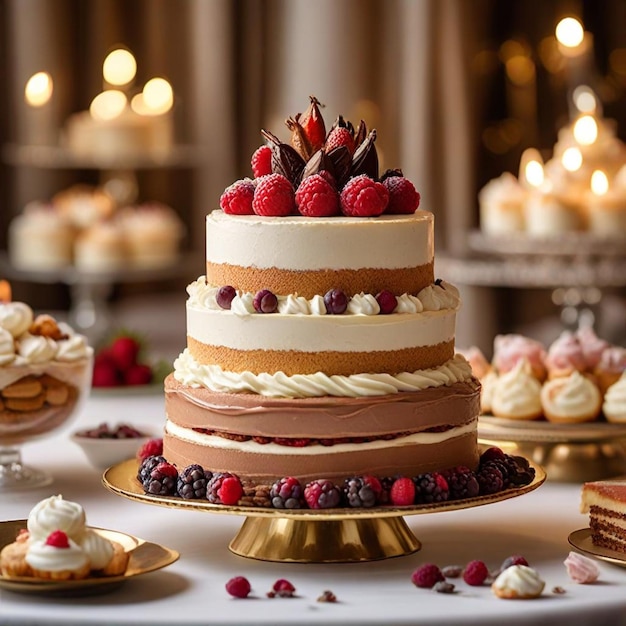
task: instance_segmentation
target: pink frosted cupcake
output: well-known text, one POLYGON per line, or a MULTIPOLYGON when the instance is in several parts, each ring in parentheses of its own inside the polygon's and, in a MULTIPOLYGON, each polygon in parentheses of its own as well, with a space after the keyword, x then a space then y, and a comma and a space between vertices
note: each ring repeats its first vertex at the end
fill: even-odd
POLYGON ((618 381, 624 371, 626 371, 626 348, 618 346, 612 346, 607 348, 603 351, 599 362, 594 371, 598 384, 604 395, 609 387, 618 381))
POLYGON ((611 346, 609 342, 598 337, 591 326, 583 326, 576 332, 576 336, 579 342, 585 358, 588 371, 593 371, 598 364, 605 349, 611 346))
POLYGON ((494 340, 494 351, 493 364, 499 374, 501 374, 511 371, 522 359, 526 360, 530 367, 534 377, 541 382, 546 378, 547 373, 545 365, 546 352, 542 343, 519 334, 508 334, 506 335, 497 335, 494 340))
POLYGON ((548 379, 566 377, 576 371, 582 373, 586 372, 587 366, 587 361, 581 344, 577 336, 573 333, 569 331, 565 331, 550 345, 545 361, 548 372, 548 379))

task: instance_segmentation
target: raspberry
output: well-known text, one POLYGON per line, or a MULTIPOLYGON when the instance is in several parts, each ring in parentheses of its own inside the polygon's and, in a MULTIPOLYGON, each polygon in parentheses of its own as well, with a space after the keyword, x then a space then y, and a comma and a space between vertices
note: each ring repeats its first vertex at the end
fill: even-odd
POLYGON ((348 303, 348 298, 342 290, 338 289, 331 289, 324 296, 324 301, 326 308, 328 314, 342 314, 346 311, 348 303))
POLYGON ((255 214, 262 216, 287 216, 294 212, 295 208, 295 195, 292 185, 286 177, 280 174, 275 173, 260 177, 257 183, 252 201, 252 208, 255 214))
POLYGON ((309 507, 313 509, 323 509, 336 507, 340 504, 341 496, 339 489, 329 480, 320 479, 311 482, 306 485, 304 491, 304 497, 309 507))
POLYGON ((245 577, 241 576, 237 576, 232 578, 228 580, 225 586, 227 592, 232 596, 238 598, 246 598, 249 594, 251 590, 251 586, 249 582, 245 577))
POLYGON ((479 495, 486 495, 496 493, 502 490, 504 483, 502 473, 493 463, 489 463, 479 469, 476 476, 479 486, 479 495))
POLYGON ((236 295, 236 290, 231 285, 227 285, 219 288, 216 295, 216 301, 218 305, 221 309, 230 310, 231 308, 232 301, 236 295))
POLYGON ((152 438, 147 441, 139 448, 137 452, 136 457, 138 461, 143 462, 147 458, 151 456, 155 456, 162 455, 163 451, 163 438, 152 438))
POLYGON ((115 387, 121 385, 122 381, 122 376, 115 364, 111 361, 106 360, 102 360, 94 363, 92 382, 93 387, 115 387))
POLYGON ((376 300, 379 305, 381 314, 391 314, 395 309, 397 305, 397 299, 394 294, 387 290, 383 290, 376 295, 376 300))
POLYGON ((369 508, 374 506, 377 501, 377 493, 376 489, 378 486, 378 493, 380 493, 380 484, 376 478, 370 477, 376 482, 368 481, 368 477, 353 477, 344 481, 342 490, 344 500, 349 507, 362 507, 369 508))
POLYGON ((415 188, 412 182, 402 176, 391 176, 384 179, 382 183, 388 191, 389 199, 385 212, 389 214, 411 214, 415 212, 419 206, 420 202, 420 195, 415 188))
POLYGON ((44 544, 59 548, 69 548, 70 546, 67 534, 60 530, 55 530, 49 534, 44 544))
POLYGON ((488 569, 484 562, 479 560, 473 560, 467 564, 463 572, 463 579, 468 585, 475 586, 479 586, 483 584, 489 575, 488 569))
POLYGON ((465 466, 457 466, 457 467, 444 471, 443 474, 448 483, 449 489, 449 499, 454 500, 468 498, 473 498, 479 494, 479 485, 474 472, 465 466))
POLYGON ((390 501, 393 505, 400 506, 407 506, 414 503, 415 495, 415 487, 414 483, 410 478, 404 477, 400 477, 393 482, 389 495, 390 501))
POLYGON ((381 215, 385 210, 388 200, 388 193, 385 186, 364 175, 354 177, 347 182, 340 194, 341 205, 341 209, 344 215, 355 217, 371 217, 381 215))
POLYGON ((340 146, 344 146, 349 150, 350 154, 354 154, 355 148, 354 139, 351 132, 345 126, 335 126, 329 133, 325 143, 325 149, 326 153, 340 146))
POLYGON ((256 149, 251 158, 251 166, 254 178, 259 178, 262 176, 267 175, 272 173, 271 161, 272 155, 272 151, 270 147, 266 145, 262 145, 256 149))
POLYGON ((146 364, 139 364, 139 363, 130 366, 123 374, 124 383, 129 386, 136 385, 147 385, 152 381, 153 375, 152 368, 146 364))
POLYGON ((502 571, 514 565, 520 565, 529 566, 528 562, 523 556, 519 555, 513 555, 506 558, 503 562, 500 569, 502 571))
POLYGON ((437 565, 430 563, 422 565, 412 572, 411 580, 414 585, 420 588, 433 588, 436 583, 446 581, 440 569, 437 565))
POLYGON ((213 474, 207 484, 206 493, 207 500, 214 504, 235 505, 243 495, 243 487, 238 477, 228 472, 213 474))
POLYGON ((415 496, 414 501, 419 504, 427 504, 435 502, 440 502, 447 501, 449 496, 449 489, 448 484, 445 478, 441 473, 434 472, 419 475, 413 479, 415 486, 415 496))
POLYGON ((178 476, 178 473, 175 467, 171 464, 165 461, 157 464, 143 482, 144 492, 156 495, 170 495, 175 494, 178 476))
POLYGON ((303 496, 303 491, 300 483, 295 477, 284 477, 275 482, 270 489, 270 497, 273 508, 281 509, 300 509, 303 496))
POLYGON ((183 499, 198 499, 206 497, 207 489, 207 484, 212 477, 212 473, 206 471, 198 464, 193 464, 186 467, 179 475, 177 483, 177 492, 183 499))
POLYGON ((295 197, 296 206, 301 214, 310 217, 325 217, 337 215, 340 211, 339 195, 335 188, 322 176, 318 174, 314 174, 304 179, 300 184, 296 192, 295 197))
POLYGON ((276 296, 270 290, 265 289, 256 293, 253 302, 254 309, 260 313, 275 313, 278 307, 278 301, 276 296))
POLYGON ((110 347, 109 353, 112 359, 118 368, 123 371, 128 369, 137 362, 138 355, 141 347, 137 340, 128 336, 121 336, 114 340, 110 347))
POLYGON ((285 579, 278 579, 273 585, 271 591, 266 594, 268 597, 272 598, 277 596, 280 597, 293 597, 296 590, 292 583, 285 579))
POLYGON ((255 186, 252 180, 245 178, 235 182, 225 189, 220 198, 220 207, 226 214, 241 215, 249 215, 254 214, 253 207, 253 199, 255 192, 255 186))
POLYGON ((137 478, 139 482, 143 484, 149 477, 153 469, 161 463, 167 462, 163 456, 159 455, 155 455, 146 457, 141 463, 138 470, 137 478))

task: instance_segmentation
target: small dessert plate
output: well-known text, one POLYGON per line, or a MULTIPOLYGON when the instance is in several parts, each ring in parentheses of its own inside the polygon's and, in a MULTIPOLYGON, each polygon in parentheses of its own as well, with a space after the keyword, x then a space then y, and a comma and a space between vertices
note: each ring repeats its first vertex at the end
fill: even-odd
POLYGON ((626 567, 626 553, 620 552, 592 544, 591 528, 584 528, 573 532, 568 536, 568 541, 574 548, 587 555, 609 563, 623 567, 626 567))
MULTIPOLYGON (((107 539, 120 543, 130 555, 128 566, 124 574, 116 576, 92 576, 80 580, 60 581, 44 580, 28 577, 8 577, 0 575, 0 588, 14 592, 47 595, 79 595, 105 592, 114 588, 133 578, 165 567, 175 562, 179 557, 179 553, 173 550, 118 531, 96 528, 91 528, 107 539)), ((27 519, 0 522, 0 550, 5 546, 14 541, 19 529, 26 528, 27 519)))

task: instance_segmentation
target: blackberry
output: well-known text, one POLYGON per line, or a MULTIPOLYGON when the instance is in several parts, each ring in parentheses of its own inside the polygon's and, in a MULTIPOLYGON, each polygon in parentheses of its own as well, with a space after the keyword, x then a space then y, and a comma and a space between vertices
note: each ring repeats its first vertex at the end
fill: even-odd
POLYGON ((176 488, 178 476, 178 472, 172 464, 165 462, 161 462, 154 467, 142 484, 145 492, 156 495, 171 495, 176 493, 176 488))
POLYGON ((214 504, 235 505, 243 495, 243 487, 240 480, 236 475, 226 472, 214 473, 207 484, 206 493, 206 497, 209 502, 214 504))
POLYGON ((339 489, 329 480, 320 479, 311 482, 306 485, 304 492, 304 496, 309 507, 313 509, 321 509, 337 507, 341 501, 341 494, 339 489))
POLYGON ((198 499, 206 497, 206 489, 208 481, 212 478, 212 473, 203 469, 199 464, 193 464, 186 467, 179 475, 177 483, 177 491, 178 495, 185 499, 198 499))
POLYGON ((143 485, 143 484, 149 476, 152 471, 158 464, 166 462, 166 460, 163 456, 159 455, 152 455, 147 457, 140 463, 138 471, 137 476, 138 481, 143 485))
POLYGON ((437 502, 443 502, 449 500, 449 487, 446 479, 442 473, 437 472, 425 473, 413 478, 415 489, 415 504, 427 504, 437 502))
POLYGON ((299 481, 293 477, 283 477, 274 483, 270 490, 270 498, 272 507, 279 509, 300 509, 303 498, 303 490, 299 481))
POLYGON ((448 482, 449 490, 449 499, 453 500, 469 498, 473 498, 479 494, 479 484, 475 474, 472 470, 465 466, 458 466, 442 473, 448 482))
POLYGON ((342 493, 343 499, 346 505, 352 507, 360 507, 371 508, 376 504, 377 498, 376 492, 371 483, 362 477, 353 477, 345 480, 342 489, 342 493))
POLYGON ((509 471, 509 481, 511 485, 517 486, 521 486, 531 483, 535 476, 535 472, 534 468, 530 466, 529 462, 523 457, 511 455, 507 455, 505 459, 505 463, 509 471))
POLYGON ((379 496, 379 503, 384 505, 385 504, 389 504, 390 500, 390 494, 391 488, 396 478, 388 476, 380 479, 381 489, 379 496))
POLYGON ((499 460, 500 459, 495 459, 482 463, 480 466, 480 471, 488 467, 494 467, 498 469, 502 475, 502 489, 506 489, 511 486, 510 477, 510 469, 507 464, 505 459, 499 460))
POLYGON ((502 490, 504 482, 502 473, 498 467, 494 463, 488 462, 482 468, 481 466, 476 474, 476 476, 479 486, 479 495, 486 495, 496 493, 502 490))

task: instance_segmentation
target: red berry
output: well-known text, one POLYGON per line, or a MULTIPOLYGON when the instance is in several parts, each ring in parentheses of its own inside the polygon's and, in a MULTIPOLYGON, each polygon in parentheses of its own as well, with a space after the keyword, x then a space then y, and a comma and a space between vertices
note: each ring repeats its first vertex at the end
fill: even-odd
POLYGON ((397 305, 397 299, 394 294, 387 290, 384 290, 376 295, 376 299, 379 305, 381 314, 388 314, 392 313, 395 309, 397 305))
POLYGON ((122 384, 122 378, 120 373, 115 365, 112 361, 102 361, 94 364, 92 383, 93 387, 114 387, 122 384))
POLYGON ((124 372, 124 383, 127 385, 146 385, 152 383, 153 373, 151 367, 145 364, 134 364, 124 372))
POLYGON ((70 546, 68 537, 66 533, 60 530, 55 530, 49 534, 44 544, 59 548, 69 548, 70 546))
POLYGON ((301 214, 310 217, 324 217, 337 215, 340 210, 339 194, 331 184, 324 177, 319 174, 315 174, 307 177, 301 182, 295 195, 296 206, 301 214))
POLYGON ((513 555, 506 558, 503 562, 501 566, 501 570, 504 570, 511 566, 516 565, 520 565, 529 566, 528 562, 523 556, 519 555, 513 555))
POLYGON ((415 493, 415 486, 412 480, 407 477, 400 477, 393 482, 390 492, 390 500, 393 505, 400 506, 407 506, 414 503, 415 493))
POLYGON ((364 483, 368 485, 372 490, 376 496, 377 500, 378 500, 383 490, 382 485, 380 481, 377 477, 370 475, 365 475, 361 478, 363 478, 364 483))
POLYGON ((489 575, 488 569, 485 563, 479 560, 473 560, 467 564, 463 572, 463 579, 468 585, 475 586, 479 586, 483 584, 489 575))
POLYGON ((251 590, 251 586, 249 582, 245 577, 241 576, 237 576, 232 578, 228 580, 225 586, 227 592, 232 596, 238 598, 246 598, 249 594, 251 590))
POLYGON ((226 214, 243 215, 249 215, 254 214, 252 205, 255 188, 254 184, 251 180, 246 178, 235 182, 225 189, 220 198, 220 207, 226 214))
POLYGON ((110 347, 110 353, 111 357, 119 369, 123 371, 128 369, 137 362, 138 355, 140 350, 140 343, 135 339, 128 336, 121 336, 114 340, 110 347))
POLYGON ((171 477, 177 477, 178 473, 175 466, 167 462, 161 462, 152 470, 157 472, 164 476, 171 477))
POLYGON ((444 581, 445 579, 440 569, 436 564, 428 563, 420 566, 411 574, 411 580, 414 585, 420 588, 433 588, 436 583, 444 581))
POLYGON ((296 590, 292 583, 285 579, 278 579, 274 584, 271 591, 267 594, 269 597, 273 597, 277 596, 282 597, 293 597, 296 590))
POLYGON ((387 206, 389 194, 383 184, 377 182, 365 175, 359 175, 349 180, 344 187, 340 195, 341 209, 344 215, 355 217, 374 217, 382 214, 387 206))
POLYGON ((292 214, 295 209, 295 195, 292 185, 286 177, 280 174, 275 173, 261 177, 258 181, 254 193, 252 204, 252 208, 255 214, 262 216, 286 216, 292 214))
POLYGON ((158 456, 162 455, 163 451, 163 438, 153 438, 145 442, 138 450, 136 456, 138 461, 141 462, 150 456, 158 456))
POLYGON ((238 477, 234 476, 229 476, 223 480, 221 487, 218 490, 218 495, 222 504, 227 505, 235 505, 239 501, 243 494, 243 487, 238 477))
POLYGON ((341 499, 341 491, 329 480, 319 479, 311 482, 306 485, 304 491, 304 497, 309 507, 313 509, 322 509, 331 508, 339 506, 341 499))
POLYGON ((330 152, 331 150, 340 146, 346 146, 351 154, 353 154, 355 149, 354 139, 348 128, 341 126, 337 126, 330 131, 325 144, 325 149, 326 153, 330 152))
POLYGON ((253 174, 255 178, 259 178, 262 176, 272 173, 271 161, 272 151, 270 147, 266 145, 262 145, 254 152, 251 158, 251 165, 253 174))
POLYGON ((254 309, 260 313, 275 313, 278 307, 278 300, 275 294, 268 290, 264 289, 256 293, 253 302, 254 309))
POLYGON ((496 446, 493 446, 488 448, 481 454, 480 459, 481 464, 485 463, 489 461, 498 460, 504 460, 506 457, 506 455, 502 449, 496 446))
POLYGON ((420 202, 420 195, 415 188, 412 182, 402 176, 391 176, 384 179, 383 183, 389 194, 389 200, 385 212, 389 214, 411 214, 415 212, 419 206, 420 202))
POLYGON ((226 310, 230 310, 231 308, 232 301, 236 295, 236 290, 231 285, 227 285, 219 288, 219 289, 216 295, 216 302, 221 308, 226 310))
POLYGON ((348 305, 348 298, 342 290, 338 289, 330 289, 324 296, 324 302, 328 314, 342 315, 346 310, 348 305))

